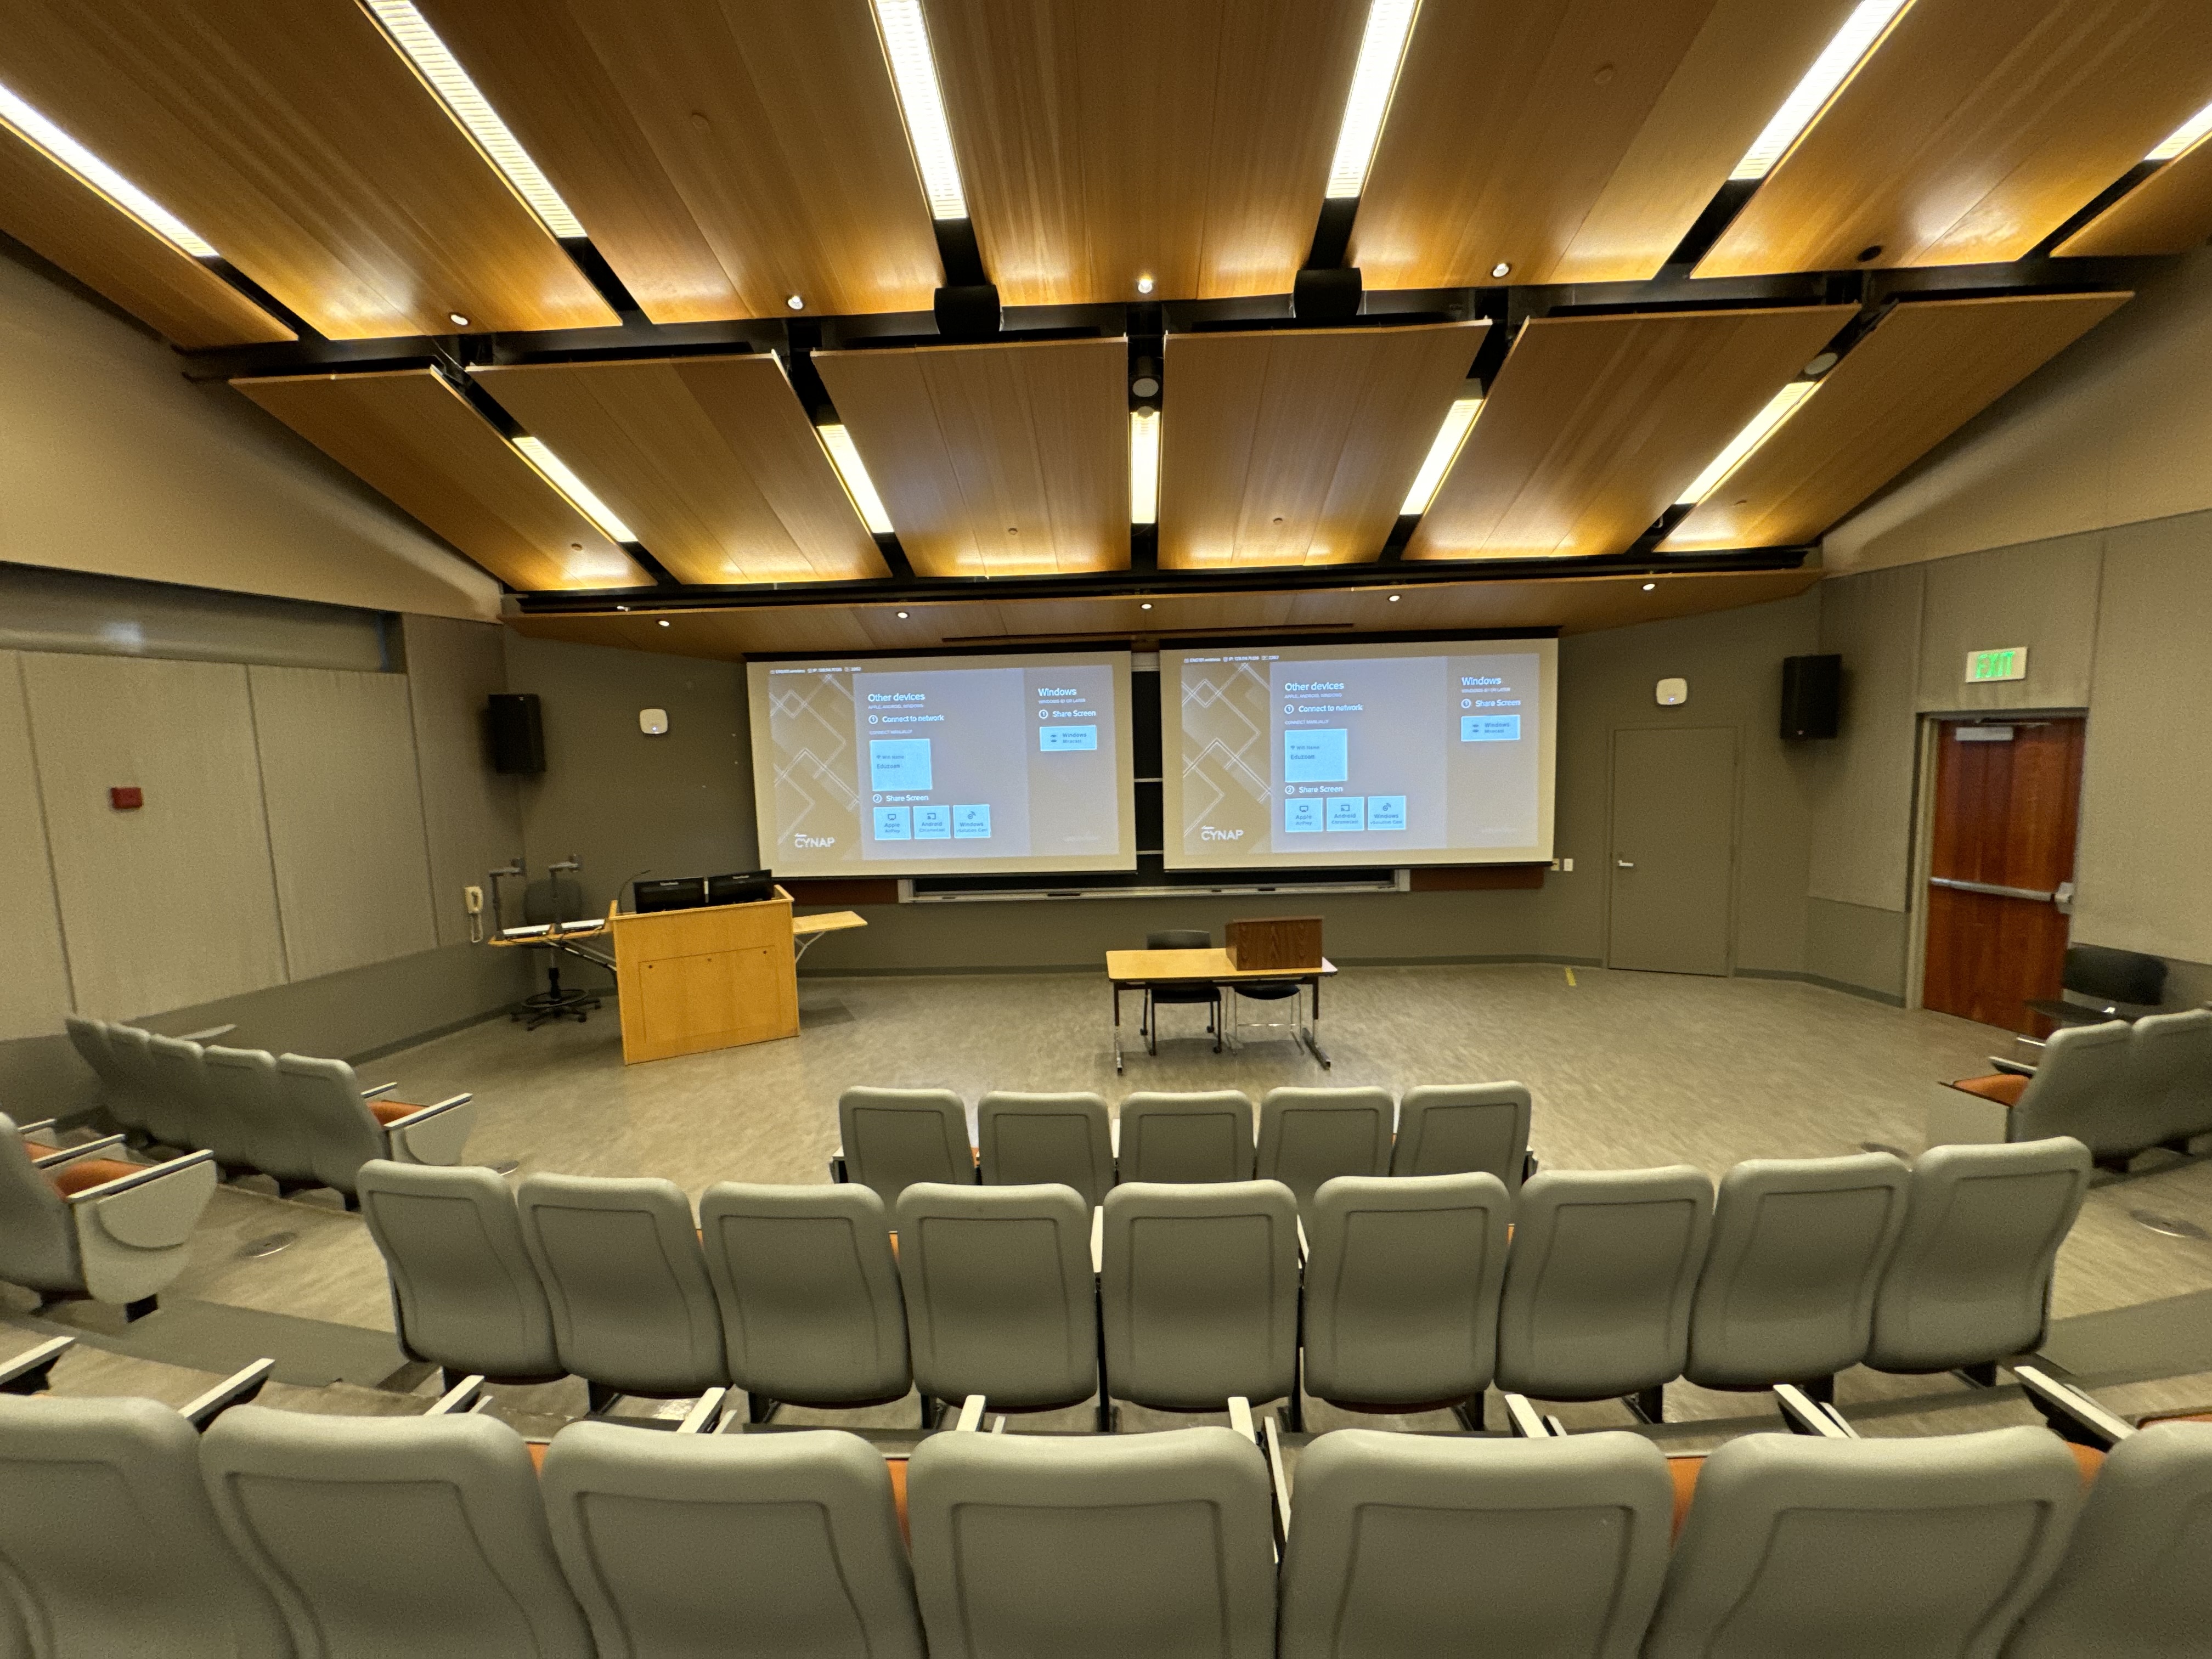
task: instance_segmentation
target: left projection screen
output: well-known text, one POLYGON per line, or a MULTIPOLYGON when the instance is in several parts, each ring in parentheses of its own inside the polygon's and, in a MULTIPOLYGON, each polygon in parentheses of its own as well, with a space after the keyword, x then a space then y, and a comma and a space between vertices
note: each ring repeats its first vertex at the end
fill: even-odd
POLYGON ((748 673, 757 815, 763 863, 789 877, 1133 870, 1136 862, 1130 720, 1130 657, 1124 652, 749 663, 748 673))

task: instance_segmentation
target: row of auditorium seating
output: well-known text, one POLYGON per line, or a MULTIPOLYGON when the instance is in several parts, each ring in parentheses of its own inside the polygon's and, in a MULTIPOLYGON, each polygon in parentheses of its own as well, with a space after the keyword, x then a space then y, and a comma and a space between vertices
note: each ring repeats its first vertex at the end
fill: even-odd
POLYGON ((201 1152, 150 1165, 109 1156, 121 1149, 122 1136, 112 1136, 66 1147, 30 1138, 52 1128, 52 1121, 21 1126, 0 1114, 0 1280, 36 1291, 44 1303, 85 1297, 124 1306, 127 1320, 154 1311, 159 1293, 187 1266, 189 1236, 215 1192, 217 1172, 209 1154, 201 1152))
POLYGON ((2212 1616, 2212 1426, 2172 1424, 2136 1433, 2092 1465, 2040 1427, 1918 1439, 1837 1442, 1757 1433, 1726 1443, 1683 1480, 1650 1442, 1620 1431, 1534 1441, 1334 1431, 1310 1445, 1285 1483, 1251 1438, 1214 1426, 1109 1440, 956 1431, 928 1436, 902 1462, 841 1431, 671 1433, 600 1422, 570 1425, 543 1452, 481 1414, 385 1419, 310 1417, 243 1405, 198 1435, 179 1416, 145 1400, 0 1400, 0 1618, 36 1633, 21 1652, 184 1659, 1400 1659, 1474 1652, 1597 1659, 2050 1659, 2202 1655, 2212 1616))
POLYGON ((73 1046, 98 1078, 103 1109, 134 1140, 171 1147, 206 1150, 228 1174, 264 1174, 275 1179, 281 1195, 313 1188, 334 1188, 355 1209, 355 1177, 362 1164, 374 1158, 443 1165, 458 1163, 474 1123, 471 1097, 465 1093, 425 1106, 381 1098, 394 1085, 363 1089, 352 1067, 342 1060, 228 1048, 153 1034, 137 1027, 72 1016, 64 1022, 73 1046))
POLYGON ((852 1088, 838 1098, 841 1148, 831 1162, 832 1179, 860 1182, 893 1206, 905 1186, 915 1182, 1068 1185, 1095 1206, 1117 1182, 1190 1182, 1280 1180, 1304 1206, 1324 1181, 1339 1176, 1412 1176, 1488 1171, 1514 1193, 1536 1166, 1528 1152, 1532 1106, 1524 1084, 1417 1086, 1398 1102, 1384 1088, 1274 1088, 1255 1106, 1242 1091, 1135 1092, 1124 1099, 1115 1117, 1098 1094, 988 1092, 976 1105, 971 1146, 969 1113, 958 1096, 946 1090, 852 1088))
POLYGON ((418 1359, 508 1380, 586 1377, 596 1409, 617 1393, 682 1398, 734 1382, 763 1418, 774 1401, 826 1407, 889 1404, 917 1385, 924 1403, 982 1396, 998 1411, 1065 1409, 1096 1399, 1105 1427, 1114 1399, 1187 1412, 1287 1398, 1295 1426, 1304 1393, 1358 1410, 1479 1409, 1487 1388, 1549 1400, 1626 1399, 1645 1420, 1660 1420, 1668 1382, 1750 1390, 1792 1382, 1827 1398, 1834 1373, 1858 1363, 1902 1374, 1982 1368, 2041 1343, 2053 1265, 2088 1184, 2087 1152, 2066 1139, 2014 1146, 1939 1147, 1910 1167, 1891 1154, 1744 1163, 1714 1186, 1695 1168, 1538 1174, 1512 1202, 1493 1175, 1334 1179, 1320 1188, 1304 1221, 1280 1182, 1117 1185, 1096 1212, 1067 1187, 909 1184, 890 1211, 870 1188, 715 1184, 692 1207, 672 1182, 532 1174, 513 1189, 489 1171, 369 1164, 361 1173, 366 1221, 388 1265, 401 1344, 418 1359))
POLYGON ((2212 1133, 2212 1009, 2203 1009, 2061 1029, 2047 1041, 2033 1066, 1993 1056, 1994 1073, 1942 1085, 1929 1111, 1929 1143, 2021 1141, 2065 1134, 2085 1143, 2100 1166, 2123 1172, 2134 1155, 2158 1146, 2186 1154, 2194 1138, 2212 1133))

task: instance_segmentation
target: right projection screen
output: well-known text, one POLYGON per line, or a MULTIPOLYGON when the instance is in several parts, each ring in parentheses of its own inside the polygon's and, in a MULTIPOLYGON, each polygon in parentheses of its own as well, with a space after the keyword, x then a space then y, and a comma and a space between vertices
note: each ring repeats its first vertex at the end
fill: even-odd
POLYGON ((1163 651, 1164 861, 1170 869, 1356 866, 1549 861, 1553 855, 1558 645, 1549 638, 1163 651))

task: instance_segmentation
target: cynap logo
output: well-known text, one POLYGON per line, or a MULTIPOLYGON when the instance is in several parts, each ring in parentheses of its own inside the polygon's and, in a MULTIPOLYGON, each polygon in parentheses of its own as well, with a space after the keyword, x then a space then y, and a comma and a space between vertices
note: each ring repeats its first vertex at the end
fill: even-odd
POLYGON ((1201 841, 1210 842, 1219 841, 1232 842, 1243 839, 1245 832, 1243 829, 1231 830, 1221 830, 1210 825, 1201 827, 1200 836, 1201 841))
POLYGON ((793 847, 804 848, 823 848, 834 847, 836 838, 833 836, 815 836, 798 832, 793 837, 793 847))

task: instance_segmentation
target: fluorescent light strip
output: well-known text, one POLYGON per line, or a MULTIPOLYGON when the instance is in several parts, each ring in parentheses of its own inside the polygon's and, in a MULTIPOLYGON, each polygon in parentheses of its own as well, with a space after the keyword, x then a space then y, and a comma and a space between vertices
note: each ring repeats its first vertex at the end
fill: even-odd
POLYGON ((564 462, 538 438, 523 435, 512 440, 513 447, 560 493, 604 533, 616 541, 628 543, 638 540, 633 532, 564 462))
POLYGON ((1401 515, 1418 515, 1426 511, 1461 450, 1482 407, 1483 398, 1471 397, 1456 399, 1449 408, 1401 509, 1401 515))
POLYGON ((1828 43, 1729 175, 1734 181, 1762 179, 1874 47, 1909 0, 1862 0, 1828 43))
POLYGON ((895 528, 851 439, 848 429, 842 424, 817 427, 817 433, 866 527, 873 534, 892 534, 895 528))
POLYGON ((1160 415, 1156 411, 1139 411, 1131 414, 1131 517, 1133 524, 1145 526, 1157 523, 1160 442, 1160 415))
POLYGON ((2212 131, 2212 104, 2208 104, 2146 155, 2146 161, 2166 161, 2176 158, 2212 131))
POLYGON ((175 216, 6 87, 0 84, 0 122, 157 236, 193 258, 218 258, 218 251, 175 216))
POLYGON ((1331 199, 1356 198, 1361 195, 1387 113, 1419 6, 1419 0, 1371 0, 1362 42, 1343 115, 1325 193, 1331 199))
POLYGON ((404 57, 545 227, 556 238, 580 239, 586 234, 583 227, 410 0, 360 0, 404 57))
POLYGON ((1704 470, 1677 500, 1676 505, 1694 506, 1709 495, 1745 459, 1771 435, 1819 387, 1820 381, 1799 380, 1786 384, 1704 470))
POLYGON ((877 0, 876 9, 884 48, 890 66, 909 139, 934 219, 951 220, 967 218, 968 210, 926 24, 919 0, 877 0))

